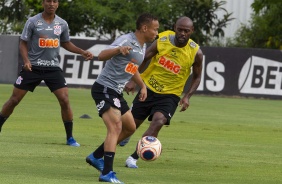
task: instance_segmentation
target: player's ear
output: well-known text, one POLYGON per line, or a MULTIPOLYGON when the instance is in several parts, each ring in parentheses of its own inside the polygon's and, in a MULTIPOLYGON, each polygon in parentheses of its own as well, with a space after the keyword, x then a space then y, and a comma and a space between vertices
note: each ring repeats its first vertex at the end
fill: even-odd
POLYGON ((148 28, 146 24, 142 25, 142 32, 146 32, 148 28))

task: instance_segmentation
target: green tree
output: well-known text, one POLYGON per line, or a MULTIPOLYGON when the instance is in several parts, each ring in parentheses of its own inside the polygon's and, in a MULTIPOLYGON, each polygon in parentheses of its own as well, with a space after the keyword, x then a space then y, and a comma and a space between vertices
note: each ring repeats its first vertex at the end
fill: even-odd
POLYGON ((227 10, 222 7, 227 1, 204 0, 173 0, 172 7, 174 11, 173 15, 175 19, 180 16, 187 16, 191 18, 194 22, 195 32, 192 37, 195 41, 201 45, 208 45, 212 37, 223 37, 224 33, 223 28, 225 28, 230 21, 235 19, 231 17, 232 13, 228 13, 227 10), (223 11, 224 13, 223 18, 219 18, 216 13, 218 11, 223 11))
MULTIPOLYGON (((144 12, 151 12, 159 18, 160 26, 160 31, 168 29, 173 29, 173 24, 179 16, 188 16, 194 21, 195 31, 193 38, 198 43, 207 45, 209 42, 211 37, 219 37, 224 35, 223 29, 232 18, 230 18, 231 14, 221 7, 226 1, 206 0, 137 0, 78 0, 60 0, 57 14, 63 18, 69 23, 70 31, 70 35, 74 36, 75 35, 83 34, 101 39, 113 40, 120 34, 135 30, 135 22, 137 17, 144 12), (225 13, 223 18, 219 19, 215 12, 223 9, 225 13)), ((10 0, 0 0, 1 4, 4 5, 0 10, 1 20, 5 26, 0 26, 1 33, 8 34, 20 33, 27 18, 36 14, 42 11, 42 0, 21 0, 23 1, 11 0, 12 3, 8 3, 10 0), (16 8, 11 9, 12 6, 16 6, 16 8), (17 25, 21 25, 16 27, 10 25, 17 25)))
POLYGON ((273 49, 282 49, 282 13, 281 9, 282 5, 282 1, 272 0, 255 0, 252 5, 254 12, 250 21, 248 25, 242 25, 240 29, 237 32, 232 44, 235 46, 240 47, 266 48, 273 49))
POLYGON ((26 7, 24 2, 23 1, 15 0, 0 0, 0 25, 0 33, 3 34, 10 34, 17 33, 21 31, 24 24, 24 22, 26 18, 29 14, 28 8, 26 7))

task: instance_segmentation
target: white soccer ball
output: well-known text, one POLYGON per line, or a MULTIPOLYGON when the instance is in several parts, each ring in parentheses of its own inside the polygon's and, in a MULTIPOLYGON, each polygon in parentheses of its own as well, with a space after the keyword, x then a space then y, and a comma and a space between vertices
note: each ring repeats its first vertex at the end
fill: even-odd
POLYGON ((157 159, 161 154, 162 150, 162 146, 160 141, 155 137, 151 136, 144 136, 146 137, 142 137, 138 142, 137 147, 137 153, 140 158, 145 161, 153 161, 157 159))

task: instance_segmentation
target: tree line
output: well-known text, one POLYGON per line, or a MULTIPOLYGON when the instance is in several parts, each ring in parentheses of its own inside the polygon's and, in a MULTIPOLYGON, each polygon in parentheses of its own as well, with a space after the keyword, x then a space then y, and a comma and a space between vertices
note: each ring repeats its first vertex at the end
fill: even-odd
MULTIPOLYGON (((209 0, 115 0, 60 0, 57 14, 69 23, 70 31, 70 35, 74 36, 83 34, 83 35, 96 38, 102 40, 113 40, 119 35, 135 30, 135 20, 142 12, 150 12, 159 18, 160 26, 160 31, 169 29, 173 29, 173 25, 176 19, 181 16, 188 16, 194 21, 195 31, 191 38, 201 45, 206 46, 210 46, 214 45, 213 38, 221 39, 224 35, 224 29, 233 19, 232 14, 222 7, 227 1, 209 0), (220 19, 215 11, 223 11, 223 15, 220 19)), ((239 28, 235 37, 229 40, 224 46, 264 48, 281 49, 281 12, 278 8, 282 6, 282 1, 270 0, 255 0, 252 6, 255 12, 250 23, 239 28), (276 19, 279 14, 280 19, 276 19)), ((20 34, 27 19, 32 16, 42 11, 42 0, 0 0, 0 34, 20 34)))

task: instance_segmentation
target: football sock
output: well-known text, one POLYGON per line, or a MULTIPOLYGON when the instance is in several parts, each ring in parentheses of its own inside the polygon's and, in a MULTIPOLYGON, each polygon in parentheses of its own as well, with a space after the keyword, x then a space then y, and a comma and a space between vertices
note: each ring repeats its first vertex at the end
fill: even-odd
POLYGON ((137 151, 136 151, 130 156, 134 158, 134 159, 138 159, 139 157, 137 153, 137 151))
POLYGON ((103 175, 105 175, 109 173, 111 171, 113 171, 113 164, 115 153, 116 152, 105 152, 104 155, 104 168, 102 172, 103 175))
POLYGON ((104 143, 103 143, 94 151, 93 156, 96 158, 102 158, 104 155, 104 143))
POLYGON ((1 133, 1 129, 3 125, 8 118, 9 117, 5 117, 0 114, 0 131, 1 133))
POLYGON ((73 123, 72 121, 64 121, 65 130, 66 132, 67 140, 71 137, 72 137, 73 123))

